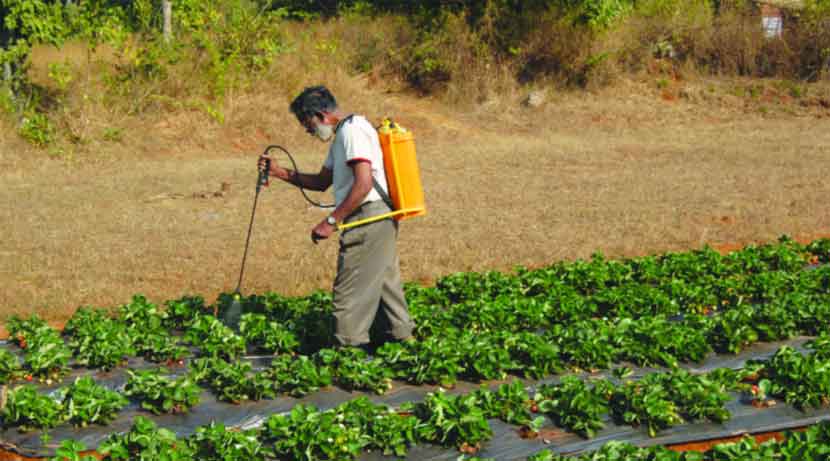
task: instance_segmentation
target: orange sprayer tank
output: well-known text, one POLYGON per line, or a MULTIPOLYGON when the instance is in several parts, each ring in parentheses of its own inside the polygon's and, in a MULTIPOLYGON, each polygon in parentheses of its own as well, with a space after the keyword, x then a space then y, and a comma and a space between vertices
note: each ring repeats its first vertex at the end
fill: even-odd
POLYGON ((386 176, 389 189, 389 194, 396 211, 402 212, 394 217, 398 221, 426 214, 424 195, 417 161, 413 134, 390 121, 389 119, 385 119, 378 130, 380 142, 383 153, 386 176))

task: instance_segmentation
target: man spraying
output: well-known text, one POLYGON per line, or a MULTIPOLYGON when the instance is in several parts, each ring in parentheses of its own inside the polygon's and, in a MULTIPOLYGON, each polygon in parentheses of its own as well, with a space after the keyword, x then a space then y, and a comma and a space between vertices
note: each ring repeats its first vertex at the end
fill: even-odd
MULTIPOLYGON (((308 190, 323 191, 334 185, 335 210, 311 230, 311 239, 315 244, 328 238, 336 232, 337 226, 390 212, 389 200, 381 147, 376 130, 364 116, 350 115, 339 109, 335 98, 325 86, 308 87, 291 102, 290 109, 307 132, 330 144, 328 155, 318 174, 307 174, 282 168, 273 161, 267 174, 308 190)), ((341 345, 368 348, 370 341, 369 332, 378 315, 385 334, 392 339, 401 341, 410 339, 414 325, 409 315, 402 285, 396 244, 398 231, 397 221, 389 218, 350 228, 341 233, 333 295, 336 338, 341 345)), ((259 167, 261 171, 265 168, 265 157, 259 157, 259 167)))

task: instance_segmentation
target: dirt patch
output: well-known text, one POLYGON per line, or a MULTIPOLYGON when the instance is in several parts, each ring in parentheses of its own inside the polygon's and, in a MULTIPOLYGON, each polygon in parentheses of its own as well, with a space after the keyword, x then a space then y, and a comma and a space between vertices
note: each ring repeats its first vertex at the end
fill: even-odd
MULTIPOLYGON (((340 85, 344 108, 367 112, 372 120, 391 114, 415 133, 429 214, 402 223, 399 243, 404 279, 428 284, 449 272, 476 270, 510 270, 517 265, 537 267, 565 259, 588 258, 595 250, 616 258, 699 248, 708 243, 724 251, 755 242, 769 242, 784 234, 807 238, 830 233, 825 203, 830 189, 825 173, 830 167, 830 120, 805 112, 793 115, 784 111, 760 114, 716 101, 664 101, 659 90, 639 81, 592 93, 553 93, 542 108, 509 106, 467 112, 402 94, 388 96, 354 82, 340 85)), ((50 158, 44 152, 28 151, 10 137, 0 138, 0 220, 5 224, 0 253, 0 315, 37 313, 60 324, 80 305, 116 308, 139 292, 158 302, 198 293, 211 303, 220 292, 235 288, 254 193, 256 156, 269 144, 282 144, 294 153, 302 171, 318 171, 327 147, 307 136, 285 109, 285 95, 241 96, 223 125, 191 115, 135 121, 124 143, 102 146, 102 152, 74 158, 50 158)), ((298 295, 330 288, 335 269, 336 241, 314 246, 308 237, 311 229, 326 213, 308 206, 297 190, 275 183, 261 195, 242 289, 245 293, 269 291, 298 295)), ((313 194, 318 199, 330 201, 330 195, 313 194)))

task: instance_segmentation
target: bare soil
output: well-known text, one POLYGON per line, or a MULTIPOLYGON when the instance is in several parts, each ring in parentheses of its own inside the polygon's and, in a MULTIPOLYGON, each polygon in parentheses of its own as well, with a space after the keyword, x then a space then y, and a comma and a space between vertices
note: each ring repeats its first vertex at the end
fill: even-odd
MULTIPOLYGON (((646 79, 625 81, 596 92, 548 92, 544 106, 529 109, 512 100, 465 110, 404 94, 387 94, 359 79, 336 85, 344 107, 377 119, 389 113, 415 132, 429 215, 402 223, 399 244, 404 279, 428 284, 443 275, 458 271, 509 270, 518 265, 534 267, 602 252, 613 258, 698 248, 707 244, 729 249, 754 242, 769 242, 784 234, 806 239, 830 233, 826 202, 830 189, 830 107, 827 86, 816 85, 797 99, 771 84, 753 97, 734 90, 759 83, 728 80, 677 82, 661 88, 646 79)), ((264 92, 235 98, 222 125, 195 111, 117 121, 124 138, 54 157, 26 146, 7 130, 0 137, 0 223, 0 315, 37 313, 58 325, 80 305, 115 307, 139 292, 158 302, 197 293, 211 303, 219 293, 235 288, 254 194, 256 156, 269 144, 281 144, 295 153, 302 170, 318 170, 327 148, 308 137, 287 111, 288 96, 264 92)), ((243 288, 244 293, 271 291, 296 295, 329 288, 335 271, 336 240, 313 246, 308 233, 326 214, 308 205, 297 190, 275 183, 260 196, 243 288)))

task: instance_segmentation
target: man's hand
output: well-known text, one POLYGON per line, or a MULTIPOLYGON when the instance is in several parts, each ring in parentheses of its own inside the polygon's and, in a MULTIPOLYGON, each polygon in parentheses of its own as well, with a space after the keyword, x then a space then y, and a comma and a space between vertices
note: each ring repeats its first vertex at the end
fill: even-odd
MULTIPOLYGON (((273 158, 270 163, 270 169, 267 174, 270 176, 276 177, 283 180, 288 181, 290 177, 288 170, 279 166, 273 158)), ((265 155, 261 155, 258 160, 258 169, 261 173, 265 171, 266 159, 269 158, 265 155)))
POLYGON ((315 226, 311 233, 311 238, 313 243, 317 244, 319 240, 323 240, 329 238, 333 234, 335 230, 334 226, 330 225, 325 219, 315 226))

